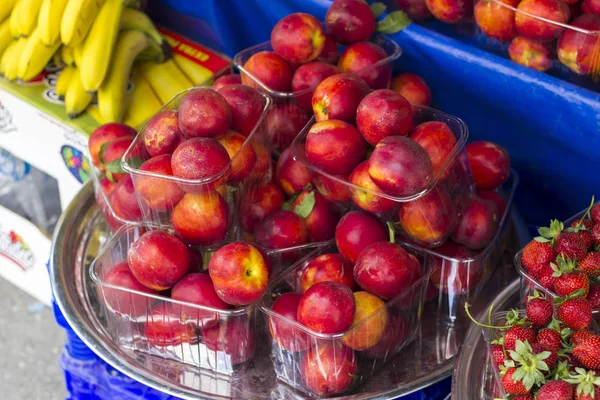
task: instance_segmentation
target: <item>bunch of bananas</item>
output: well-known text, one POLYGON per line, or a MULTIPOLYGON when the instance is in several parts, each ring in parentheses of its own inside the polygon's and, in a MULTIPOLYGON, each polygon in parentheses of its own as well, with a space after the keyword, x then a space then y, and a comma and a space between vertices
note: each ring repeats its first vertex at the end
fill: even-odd
POLYGON ((68 118, 76 118, 87 110, 99 123, 122 122, 137 127, 180 91, 206 81, 211 75, 209 71, 182 56, 171 54, 170 47, 147 15, 138 9, 136 0, 0 0, 0 72, 6 79, 28 81, 39 75, 50 61, 64 66, 57 80, 56 93, 63 98, 68 118), (128 91, 130 80, 133 84, 133 89, 128 91))

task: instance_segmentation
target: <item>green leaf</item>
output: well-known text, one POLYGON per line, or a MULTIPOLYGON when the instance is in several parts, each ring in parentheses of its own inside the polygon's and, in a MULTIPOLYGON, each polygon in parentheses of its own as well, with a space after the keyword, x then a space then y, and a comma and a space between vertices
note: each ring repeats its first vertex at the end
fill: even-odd
POLYGON ((387 8, 386 5, 380 2, 377 2, 370 5, 371 10, 375 18, 377 18, 383 14, 387 8))
POLYGON ((537 237, 533 239, 536 241, 542 243, 546 243, 551 242, 551 240, 540 236, 537 237))
POLYGON ((552 237, 552 232, 550 228, 546 227, 540 227, 538 230, 539 233, 542 237, 547 238, 552 237))
POLYGON ((110 162, 105 165, 107 171, 111 173, 125 173, 121 166, 121 159, 117 159, 110 162))
POLYGON ((127 164, 132 168, 137 169, 144 163, 144 160, 142 158, 138 157, 133 157, 127 160, 127 164))
POLYGON ((528 351, 527 347, 523 341, 519 340, 516 341, 515 349, 518 354, 523 355, 527 353, 528 351))
POLYGON ((100 164, 104 164, 103 158, 103 154, 105 150, 105 149, 110 143, 111 142, 106 142, 101 145, 98 155, 98 157, 100 164))
POLYGON ((293 212, 297 215, 303 218, 307 218, 312 211, 315 205, 315 194, 312 190, 308 195, 306 195, 298 205, 294 207, 293 212))
POLYGON ((402 11, 398 10, 390 13, 381 21, 378 21, 377 24, 376 31, 380 33, 387 34, 393 34, 398 32, 407 27, 411 22, 407 15, 402 11))

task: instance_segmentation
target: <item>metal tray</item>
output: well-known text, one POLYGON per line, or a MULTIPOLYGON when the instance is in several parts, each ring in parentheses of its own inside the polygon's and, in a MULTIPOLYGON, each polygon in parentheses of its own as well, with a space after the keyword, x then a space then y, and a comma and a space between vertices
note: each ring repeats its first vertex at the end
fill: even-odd
MULTIPOLYGON (((97 289, 89 277, 89 265, 108 236, 107 227, 95 204, 92 186, 89 182, 80 191, 61 218, 55 232, 50 263, 50 276, 56 302, 73 330, 98 356, 119 371, 146 385, 174 396, 186 399, 224 399, 233 398, 256 399, 303 399, 304 396, 276 380, 266 351, 261 352, 246 373, 240 376, 228 377, 187 366, 175 362, 122 349, 112 343, 105 329, 105 321, 100 311, 97 289)), ((337 398, 347 400, 370 399, 392 399, 406 395, 431 385, 451 375, 455 358, 469 325, 461 320, 453 325, 440 321, 435 306, 424 308, 422 332, 416 342, 383 367, 373 378, 359 389, 359 393, 337 398)), ((517 287, 516 274, 512 265, 512 257, 526 238, 515 233, 524 231, 514 228, 508 248, 494 275, 483 292, 485 296, 474 311, 480 312, 486 309, 488 303, 512 281, 511 287, 517 287)), ((515 226, 524 226, 516 221, 515 226)))

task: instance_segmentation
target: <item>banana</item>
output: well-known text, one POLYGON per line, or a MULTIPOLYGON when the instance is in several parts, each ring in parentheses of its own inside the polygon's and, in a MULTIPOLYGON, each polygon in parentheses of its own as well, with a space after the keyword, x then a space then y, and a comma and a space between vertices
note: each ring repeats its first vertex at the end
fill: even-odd
POLYGON ((2 0, 1 4, 0 5, 0 22, 2 22, 6 20, 10 15, 14 7, 17 2, 17 0, 2 0))
POLYGON ((11 20, 15 18, 15 22, 10 23, 15 25, 10 30, 16 29, 16 32, 13 32, 13 36, 29 36, 34 30, 37 25, 40 10, 43 0, 20 0, 13 9, 11 16, 11 20))
POLYGON ((0 23, 0 54, 2 54, 7 47, 8 47, 12 40, 12 36, 10 30, 10 20, 6 19, 4 22, 0 23))
POLYGON ((5 78, 10 81, 17 79, 18 75, 18 69, 20 60, 19 56, 22 52, 28 41, 28 38, 19 38, 16 43, 10 54, 5 54, 9 56, 6 62, 4 73, 5 78))
POLYGON ((63 45, 61 48, 61 57, 66 66, 72 66, 75 64, 74 61, 74 52, 73 48, 69 46, 63 45))
POLYGON ((61 56, 61 52, 57 50, 54 55, 53 54, 52 60, 55 66, 59 67, 63 66, 64 68, 64 64, 61 56))
POLYGON ((154 93, 149 83, 142 75, 136 64, 131 80, 133 81, 134 88, 130 95, 129 105, 125 113, 123 122, 127 125, 137 128, 139 127, 147 120, 159 111, 162 106, 162 104, 158 98, 154 93))
POLYGON ((88 106, 91 103, 93 96, 83 88, 79 74, 79 69, 76 67, 71 78, 64 97, 65 106, 68 118, 72 119, 78 117, 88 106))
POLYGON ((137 60, 150 61, 157 63, 162 63, 166 61, 171 55, 171 48, 165 40, 162 45, 160 45, 151 39, 149 41, 149 45, 143 52, 138 55, 137 60))
POLYGON ((146 61, 141 63, 141 70, 144 77, 150 84, 162 103, 165 104, 177 94, 187 88, 185 84, 183 84, 170 74, 170 72, 165 65, 165 63, 161 64, 146 61))
POLYGON ((131 30, 129 29, 139 30, 145 33, 159 45, 162 45, 164 39, 161 33, 157 29, 149 17, 141 11, 131 8, 124 8, 121 18, 121 30, 131 30))
POLYGON ((100 114, 99 108, 97 104, 90 104, 85 110, 87 114, 88 114, 100 125, 104 124, 104 122, 100 114))
POLYGON ((73 47, 73 60, 74 64, 78 67, 80 67, 82 59, 83 45, 83 43, 73 47))
POLYGON ((19 57, 17 76, 24 81, 29 81, 41 72, 52 58, 60 46, 60 42, 58 38, 52 46, 46 46, 41 39, 41 31, 37 28, 29 38, 28 37, 27 43, 19 57))
POLYGON ((182 71, 172 59, 170 59, 163 63, 165 67, 173 77, 179 81, 181 85, 183 85, 187 89, 192 87, 195 85, 191 81, 182 71))
POLYGON ((97 91, 106 75, 110 65, 112 53, 118 36, 121 17, 123 10, 123 0, 107 0, 104 4, 99 13, 84 43, 79 66, 81 74, 82 83, 86 91, 93 92, 97 91))
POLYGON ((73 76, 75 71, 75 67, 70 66, 66 66, 60 73, 57 80, 55 89, 56 93, 60 98, 64 98, 71 79, 73 76))
POLYGON ((0 59, 0 73, 5 77, 8 61, 13 59, 12 55, 14 54, 14 50, 17 45, 18 41, 18 39, 13 39, 8 45, 2 54, 1 58, 0 59))
POLYGON ((140 31, 136 30, 128 30, 120 33, 113 55, 113 61, 108 73, 102 84, 98 90, 98 103, 102 119, 107 122, 120 122, 123 117, 125 107, 125 97, 129 78, 133 63, 138 54, 148 46, 148 39, 146 35, 140 31))
POLYGON ((177 65, 185 74, 194 85, 198 86, 207 85, 211 84, 211 82, 214 76, 213 72, 209 70, 203 66, 196 63, 182 55, 173 52, 173 59, 177 65))
POLYGON ((87 35, 97 15, 105 0, 69 0, 62 16, 60 27, 60 35, 63 43, 70 46, 75 46, 83 42, 87 35))
POLYGON ((68 0, 43 0, 38 19, 38 27, 41 31, 41 39, 44 44, 51 47, 60 37, 60 29, 61 19, 67 4, 68 0))

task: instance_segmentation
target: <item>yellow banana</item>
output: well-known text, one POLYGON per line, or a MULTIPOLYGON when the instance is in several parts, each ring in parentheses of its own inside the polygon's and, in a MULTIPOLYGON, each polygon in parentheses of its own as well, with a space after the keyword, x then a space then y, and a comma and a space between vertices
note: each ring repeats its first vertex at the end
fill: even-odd
POLYGON ((48 46, 52 46, 60 38, 60 28, 62 16, 66 7, 68 0, 43 0, 38 19, 38 29, 40 29, 40 36, 43 43, 48 46))
POLYGON ((4 22, 0 23, 0 54, 2 54, 12 41, 12 36, 10 30, 10 20, 6 19, 4 22))
POLYGON ((128 30, 120 33, 113 55, 113 61, 108 73, 102 84, 98 90, 98 103, 102 119, 107 122, 120 122, 123 118, 125 106, 125 97, 129 78, 133 63, 138 54, 148 46, 148 39, 146 35, 140 31, 136 30, 128 30))
POLYGON ((162 104, 158 98, 154 93, 150 85, 142 75, 140 70, 136 70, 131 78, 134 88, 130 95, 129 104, 125 113, 123 122, 127 125, 137 128, 139 127, 147 120, 160 110, 162 104))
POLYGON ((207 85, 211 84, 211 82, 214 76, 213 72, 203 66, 196 63, 182 55, 173 52, 173 59, 177 65, 185 74, 194 85, 198 86, 207 85))
POLYGON ((74 59, 74 52, 73 48, 69 46, 63 45, 61 48, 61 57, 66 66, 72 66, 75 64, 74 59))
POLYGON ((59 67, 64 66, 63 63, 61 55, 61 52, 57 50, 54 55, 53 54, 52 60, 55 66, 59 67))
POLYGON ((137 60, 150 61, 157 63, 162 63, 166 61, 170 57, 171 53, 171 48, 165 40, 162 45, 157 44, 154 40, 150 39, 149 41, 149 45, 143 52, 139 54, 137 60))
POLYGON ((97 91, 105 77, 109 68, 114 47, 118 36, 120 19, 123 11, 123 0, 107 0, 104 4, 99 13, 83 45, 79 68, 81 72, 81 77, 82 83, 86 91, 93 92, 97 91))
POLYGON ((90 115, 99 125, 101 125, 105 123, 101 117, 98 105, 96 104, 91 104, 85 109, 86 113, 90 115))
POLYGON ((73 76, 75 71, 75 67, 70 66, 66 66, 60 73, 57 80, 55 89, 56 93, 60 98, 64 98, 66 92, 69 85, 70 81, 73 76))
MULTIPOLYGON (((20 20, 19 3, 17 3, 13 9, 12 13, 10 15, 9 20, 11 34, 13 38, 19 38, 20 36, 20 20)), ((23 0, 21 0, 22 3, 23 0)))
POLYGON ((88 106, 92 102, 93 95, 84 90, 83 86, 82 86, 78 68, 75 69, 71 78, 64 97, 65 106, 67 115, 70 119, 77 118, 88 106))
POLYGON ((62 16, 60 27, 60 35, 63 43, 70 46, 75 46, 83 42, 87 35, 97 15, 105 0, 69 0, 62 16))
POLYGON ((147 61, 141 63, 141 70, 144 77, 150 84, 162 103, 165 104, 180 92, 188 88, 173 76, 167 68, 165 63, 159 64, 147 61))
POLYGON ((8 45, 2 54, 0 58, 0 73, 5 77, 8 61, 13 59, 12 55, 14 54, 14 50, 17 45, 18 41, 18 39, 13 39, 8 45))
POLYGON ((11 30, 14 36, 29 36, 34 30, 37 25, 40 10, 43 0, 20 0, 15 6, 11 14, 11 30), (14 17, 17 21, 12 21, 14 17), (12 31, 16 28, 16 32, 12 31))
POLYGON ((29 38, 28 37, 27 43, 19 57, 17 76, 24 81, 29 81, 41 72, 52 58, 60 46, 60 42, 58 38, 52 46, 46 46, 41 39, 41 31, 37 28, 29 38))
POLYGON ((1 4, 0 5, 0 22, 5 21, 10 15, 14 7, 17 2, 17 0, 2 0, 1 4))
POLYGON ((83 47, 83 43, 73 47, 73 60, 74 64, 78 67, 80 67, 82 59, 83 47))
POLYGON ((28 41, 27 37, 18 39, 16 44, 9 56, 6 63, 5 68, 4 75, 7 80, 12 81, 18 78, 18 65, 20 60, 19 56, 22 52, 28 41))
POLYGON ((122 30, 128 30, 130 29, 139 30, 145 33, 160 46, 164 40, 163 36, 157 29, 149 17, 143 12, 133 8, 125 8, 122 13, 120 25, 122 30))
POLYGON ((172 59, 163 62, 166 68, 173 77, 179 81, 181 85, 183 85, 186 89, 195 86, 191 81, 182 71, 172 59))

